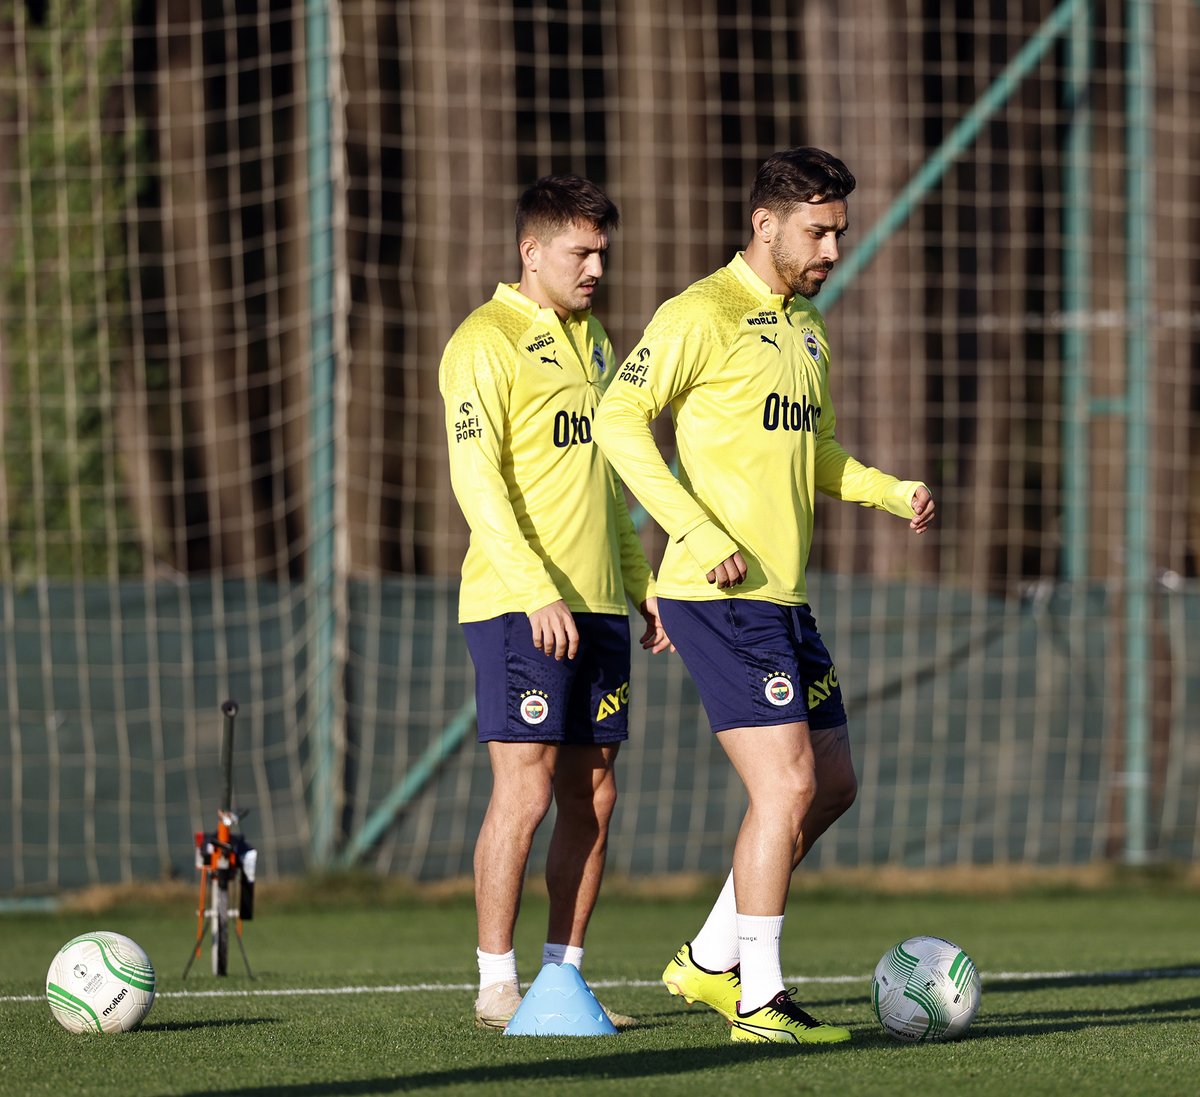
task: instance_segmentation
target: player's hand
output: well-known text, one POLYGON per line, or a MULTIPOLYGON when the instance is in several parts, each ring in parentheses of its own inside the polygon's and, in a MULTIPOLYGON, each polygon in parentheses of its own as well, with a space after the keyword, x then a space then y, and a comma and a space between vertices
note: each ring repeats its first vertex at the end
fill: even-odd
POLYGON ((718 588, 723 589, 739 585, 745 580, 747 573, 747 566, 739 550, 735 553, 708 572, 706 578, 709 583, 714 583, 718 588))
POLYGON ((579 634, 571 612, 562 599, 529 614, 533 646, 560 662, 563 658, 572 659, 578 654, 579 634))
POLYGON ((910 528, 917 534, 924 534, 932 524, 935 516, 935 503, 929 491, 923 486, 917 488, 912 500, 914 516, 910 523, 910 528))
POLYGON ((657 598, 649 597, 638 608, 646 623, 646 629, 640 640, 642 648, 656 654, 668 649, 673 653, 676 649, 669 639, 662 624, 658 611, 657 598))

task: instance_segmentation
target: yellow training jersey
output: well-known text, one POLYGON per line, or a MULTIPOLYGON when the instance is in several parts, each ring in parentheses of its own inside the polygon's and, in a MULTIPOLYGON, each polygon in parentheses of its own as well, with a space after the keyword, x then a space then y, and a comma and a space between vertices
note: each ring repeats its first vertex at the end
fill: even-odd
POLYGON ((787 302, 756 275, 739 253, 728 265, 661 305, 606 393, 596 421, 596 439, 624 481, 670 537, 656 580, 659 595, 688 600, 741 597, 794 605, 807 602, 805 569, 811 546, 815 490, 910 518, 917 481, 902 481, 853 459, 835 440, 835 417, 828 384, 829 342, 823 319, 811 302, 796 294, 787 302), (653 439, 649 425, 668 404, 673 412, 680 479, 672 476, 653 439), (749 570, 743 585, 723 590, 706 581, 706 573, 740 549, 749 570))
POLYGON ((501 283, 490 300, 468 316, 449 340, 440 363, 439 384, 445 405, 452 486, 472 533, 463 566, 459 610, 460 622, 486 620, 507 612, 532 612, 562 598, 572 611, 627 614, 626 594, 638 605, 653 591, 650 570, 614 473, 592 439, 592 425, 603 388, 613 377, 614 356, 608 337, 589 309, 561 321, 552 309, 543 309, 511 285, 501 283))

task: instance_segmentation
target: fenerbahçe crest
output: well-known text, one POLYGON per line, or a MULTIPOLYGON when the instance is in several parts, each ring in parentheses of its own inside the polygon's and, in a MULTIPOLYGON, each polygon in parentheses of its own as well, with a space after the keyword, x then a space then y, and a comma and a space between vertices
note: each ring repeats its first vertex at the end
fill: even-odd
POLYGON ((790 677, 785 673, 779 672, 765 679, 764 695, 773 706, 782 707, 790 704, 796 694, 790 677))
POLYGON ((820 346, 817 337, 811 328, 805 328, 803 331, 803 343, 805 348, 816 363, 820 364, 820 346))
POLYGON ((522 693, 519 709, 522 720, 529 725, 538 725, 546 719, 549 713, 549 700, 547 695, 538 690, 530 690, 522 693))

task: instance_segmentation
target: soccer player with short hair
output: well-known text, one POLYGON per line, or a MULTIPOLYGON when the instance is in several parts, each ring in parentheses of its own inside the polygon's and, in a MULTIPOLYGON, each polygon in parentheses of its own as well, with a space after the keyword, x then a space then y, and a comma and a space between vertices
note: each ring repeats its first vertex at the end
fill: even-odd
POLYGON ((854 178, 841 161, 816 148, 794 148, 774 154, 760 167, 750 195, 751 239, 729 264, 661 305, 605 395, 595 426, 596 440, 625 482, 670 537, 657 578, 658 611, 696 684, 711 725, 748 792, 749 805, 736 841, 731 874, 705 924, 668 965, 662 977, 672 993, 711 1005, 731 1023, 733 1040, 826 1043, 849 1040, 850 1030, 814 1020, 782 985, 779 942, 791 873, 826 829, 852 804, 857 790, 838 676, 809 607, 805 581, 816 491, 902 516, 916 533, 925 533, 934 517, 934 502, 924 483, 902 480, 860 463, 837 443, 829 380, 831 350, 823 318, 811 302, 838 259, 854 178), (657 449, 649 425, 668 406, 673 414, 680 474, 676 480, 657 449))
MULTIPOLYGON (((614 374, 615 359, 608 336, 590 309, 619 211, 598 186, 573 174, 543 177, 523 193, 516 208, 516 238, 523 271, 519 283, 498 285, 492 298, 466 318, 447 343, 440 365, 453 490, 472 532, 463 565, 459 613, 475 668, 478 739, 487 744, 493 777, 492 793, 476 846, 474 863, 480 985, 474 1016, 481 1027, 503 1029, 521 1002, 513 937, 532 838, 553 800, 557 810, 545 868, 551 908, 543 962, 582 964, 584 937, 604 872, 608 825, 618 793, 613 769, 620 743, 627 738, 630 662, 627 597, 647 621, 641 646, 656 653, 670 646, 658 619, 652 574, 628 512, 622 488, 592 438, 592 425, 602 392, 614 374)), ((619 1028, 634 1021, 605 1010, 619 1028)))

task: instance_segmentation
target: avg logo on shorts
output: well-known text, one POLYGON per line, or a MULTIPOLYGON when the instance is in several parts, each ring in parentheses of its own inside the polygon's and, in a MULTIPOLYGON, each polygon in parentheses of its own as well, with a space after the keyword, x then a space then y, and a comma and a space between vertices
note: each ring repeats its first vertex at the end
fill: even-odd
POLYGON ((832 667, 822 679, 812 682, 808 690, 807 705, 810 710, 815 709, 830 697, 839 684, 836 668, 832 667))
POLYGON ((623 706, 628 704, 629 696, 629 683, 625 682, 615 691, 607 692, 601 700, 595 718, 597 722, 616 714, 623 706))
POLYGON ((546 719, 550 711, 548 695, 539 690, 529 690, 522 693, 519 709, 522 720, 529 725, 538 725, 546 719))
POLYGON ((789 675, 783 672, 778 672, 763 679, 765 684, 764 691, 766 698, 773 706, 782 707, 790 704, 795 695, 795 690, 789 675))

